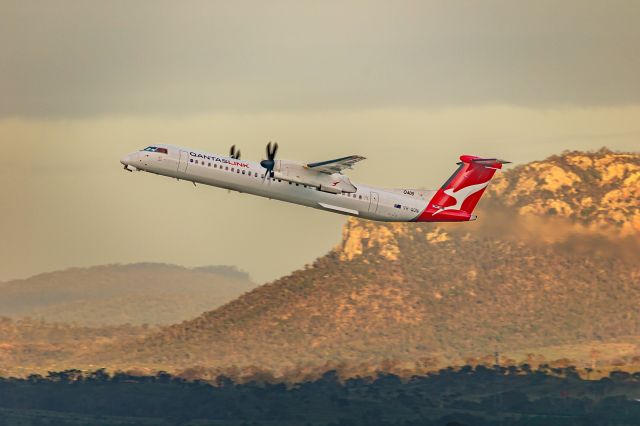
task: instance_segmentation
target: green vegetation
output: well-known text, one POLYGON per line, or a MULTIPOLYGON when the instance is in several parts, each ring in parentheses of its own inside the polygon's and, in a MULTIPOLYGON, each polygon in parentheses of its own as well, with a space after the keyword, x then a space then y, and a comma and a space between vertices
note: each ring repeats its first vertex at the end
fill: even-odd
POLYGON ((83 374, 76 370, 49 373, 46 377, 33 375, 25 379, 0 379, 0 425, 27 424, 47 424, 66 425, 89 424, 119 425, 130 424, 183 425, 327 425, 406 426, 455 425, 482 426, 501 425, 522 426, 555 425, 640 425, 640 373, 633 374, 618 372, 596 381, 581 380, 574 367, 552 369, 544 366, 536 370, 525 365, 511 368, 476 366, 466 366, 458 370, 446 369, 424 376, 415 376, 403 381, 398 376, 387 374, 341 380, 335 371, 327 371, 315 380, 289 384, 264 381, 259 375, 240 385, 222 375, 211 382, 193 381, 163 373, 151 377, 119 373, 110 375, 101 370, 83 374))

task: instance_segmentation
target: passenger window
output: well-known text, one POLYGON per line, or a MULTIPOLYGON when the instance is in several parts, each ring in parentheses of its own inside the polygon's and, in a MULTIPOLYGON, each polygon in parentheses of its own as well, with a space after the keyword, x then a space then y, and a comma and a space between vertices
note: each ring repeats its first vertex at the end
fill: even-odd
POLYGON ((244 176, 246 174, 244 170, 243 169, 242 173, 244 176))
POLYGON ((208 167, 211 167, 211 163, 208 163, 208 167))
POLYGON ((362 198, 362 195, 359 195, 359 199, 362 200, 363 196, 362 198))
POLYGON ((228 172, 229 168, 228 165, 227 167, 226 165, 225 170, 227 170, 228 172))
POLYGON ((190 159, 190 162, 192 163, 195 161, 192 159, 190 159))
POLYGON ((231 171, 232 172, 234 172, 234 168, 232 166, 231 171))

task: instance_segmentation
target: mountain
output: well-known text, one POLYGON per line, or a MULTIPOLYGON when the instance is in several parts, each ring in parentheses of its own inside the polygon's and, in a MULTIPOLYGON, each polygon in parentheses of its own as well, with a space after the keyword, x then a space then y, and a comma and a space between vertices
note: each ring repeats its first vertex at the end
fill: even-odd
POLYGON ((54 322, 75 323, 86 326, 126 324, 170 324, 192 318, 204 312, 215 308, 256 287, 247 274, 229 266, 211 266, 192 269, 174 265, 147 263, 98 266, 87 268, 75 268, 37 275, 29 278, 0 283, 0 315, 16 319, 27 317, 54 322))
POLYGON ((440 225, 408 223, 391 225, 348 218, 340 245, 310 266, 256 289, 223 306, 191 320, 165 328, 138 341, 94 354, 92 360, 107 365, 169 366, 179 368, 195 365, 212 366, 259 366, 276 370, 334 362, 356 364, 439 362, 451 363, 469 357, 512 351, 535 351, 553 345, 608 342, 640 335, 640 241, 638 234, 640 155, 636 153, 615 153, 604 149, 597 152, 569 152, 515 168, 505 173, 491 188, 476 222, 440 225))
POLYGON ((560 155, 519 166, 498 175, 487 190, 490 200, 496 200, 516 209, 519 213, 563 217, 594 229, 604 227, 616 227, 624 235, 637 235, 640 231, 640 157, 637 153, 620 153, 603 148, 595 152, 568 151, 560 155))

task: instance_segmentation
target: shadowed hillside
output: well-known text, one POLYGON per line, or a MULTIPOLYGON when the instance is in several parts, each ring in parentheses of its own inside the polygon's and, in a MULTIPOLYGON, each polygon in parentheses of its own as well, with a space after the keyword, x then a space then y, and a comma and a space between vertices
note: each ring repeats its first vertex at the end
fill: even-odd
POLYGON ((77 370, 50 372, 45 376, 32 375, 25 379, 0 379, 0 425, 50 424, 61 425, 124 425, 297 426, 301 425, 330 426, 560 426, 604 425, 613 426, 640 425, 640 386, 640 373, 613 372, 600 380, 581 380, 575 367, 531 369, 528 365, 506 368, 467 365, 457 370, 450 368, 404 380, 394 374, 380 374, 343 380, 333 371, 325 371, 320 377, 302 382, 285 384, 277 381, 266 381, 257 375, 245 383, 237 383, 222 375, 210 382, 192 381, 162 372, 152 376, 119 372, 112 375, 102 370, 83 373, 77 370))
POLYGON ((76 323, 80 325, 131 324, 169 324, 192 318, 206 311, 221 305, 255 287, 247 274, 226 266, 214 266, 190 269, 174 265, 145 263, 141 264, 96 266, 89 268, 75 268, 37 275, 31 278, 0 283, 0 315, 15 318, 33 317, 51 322, 76 323))
POLYGON ((523 351, 532 347, 599 341, 604 342, 640 334, 640 260, 637 227, 639 206, 637 181, 640 175, 638 154, 618 154, 603 150, 593 153, 569 153, 513 169, 497 182, 477 222, 444 226, 425 224, 387 224, 348 219, 340 246, 310 266, 257 289, 216 310, 190 321, 164 329, 133 346, 119 346, 95 356, 101 363, 181 367, 193 365, 258 365, 275 369, 328 362, 379 364, 388 361, 413 364, 423 358, 452 362, 466 357, 489 354, 495 351, 523 351))

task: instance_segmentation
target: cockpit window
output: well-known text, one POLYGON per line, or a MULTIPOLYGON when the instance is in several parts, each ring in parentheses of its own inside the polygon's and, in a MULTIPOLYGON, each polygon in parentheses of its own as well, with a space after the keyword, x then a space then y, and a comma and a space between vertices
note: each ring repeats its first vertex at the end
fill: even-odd
POLYGON ((163 148, 159 147, 150 146, 146 148, 142 151, 154 152, 166 154, 168 154, 168 152, 167 148, 163 148))

